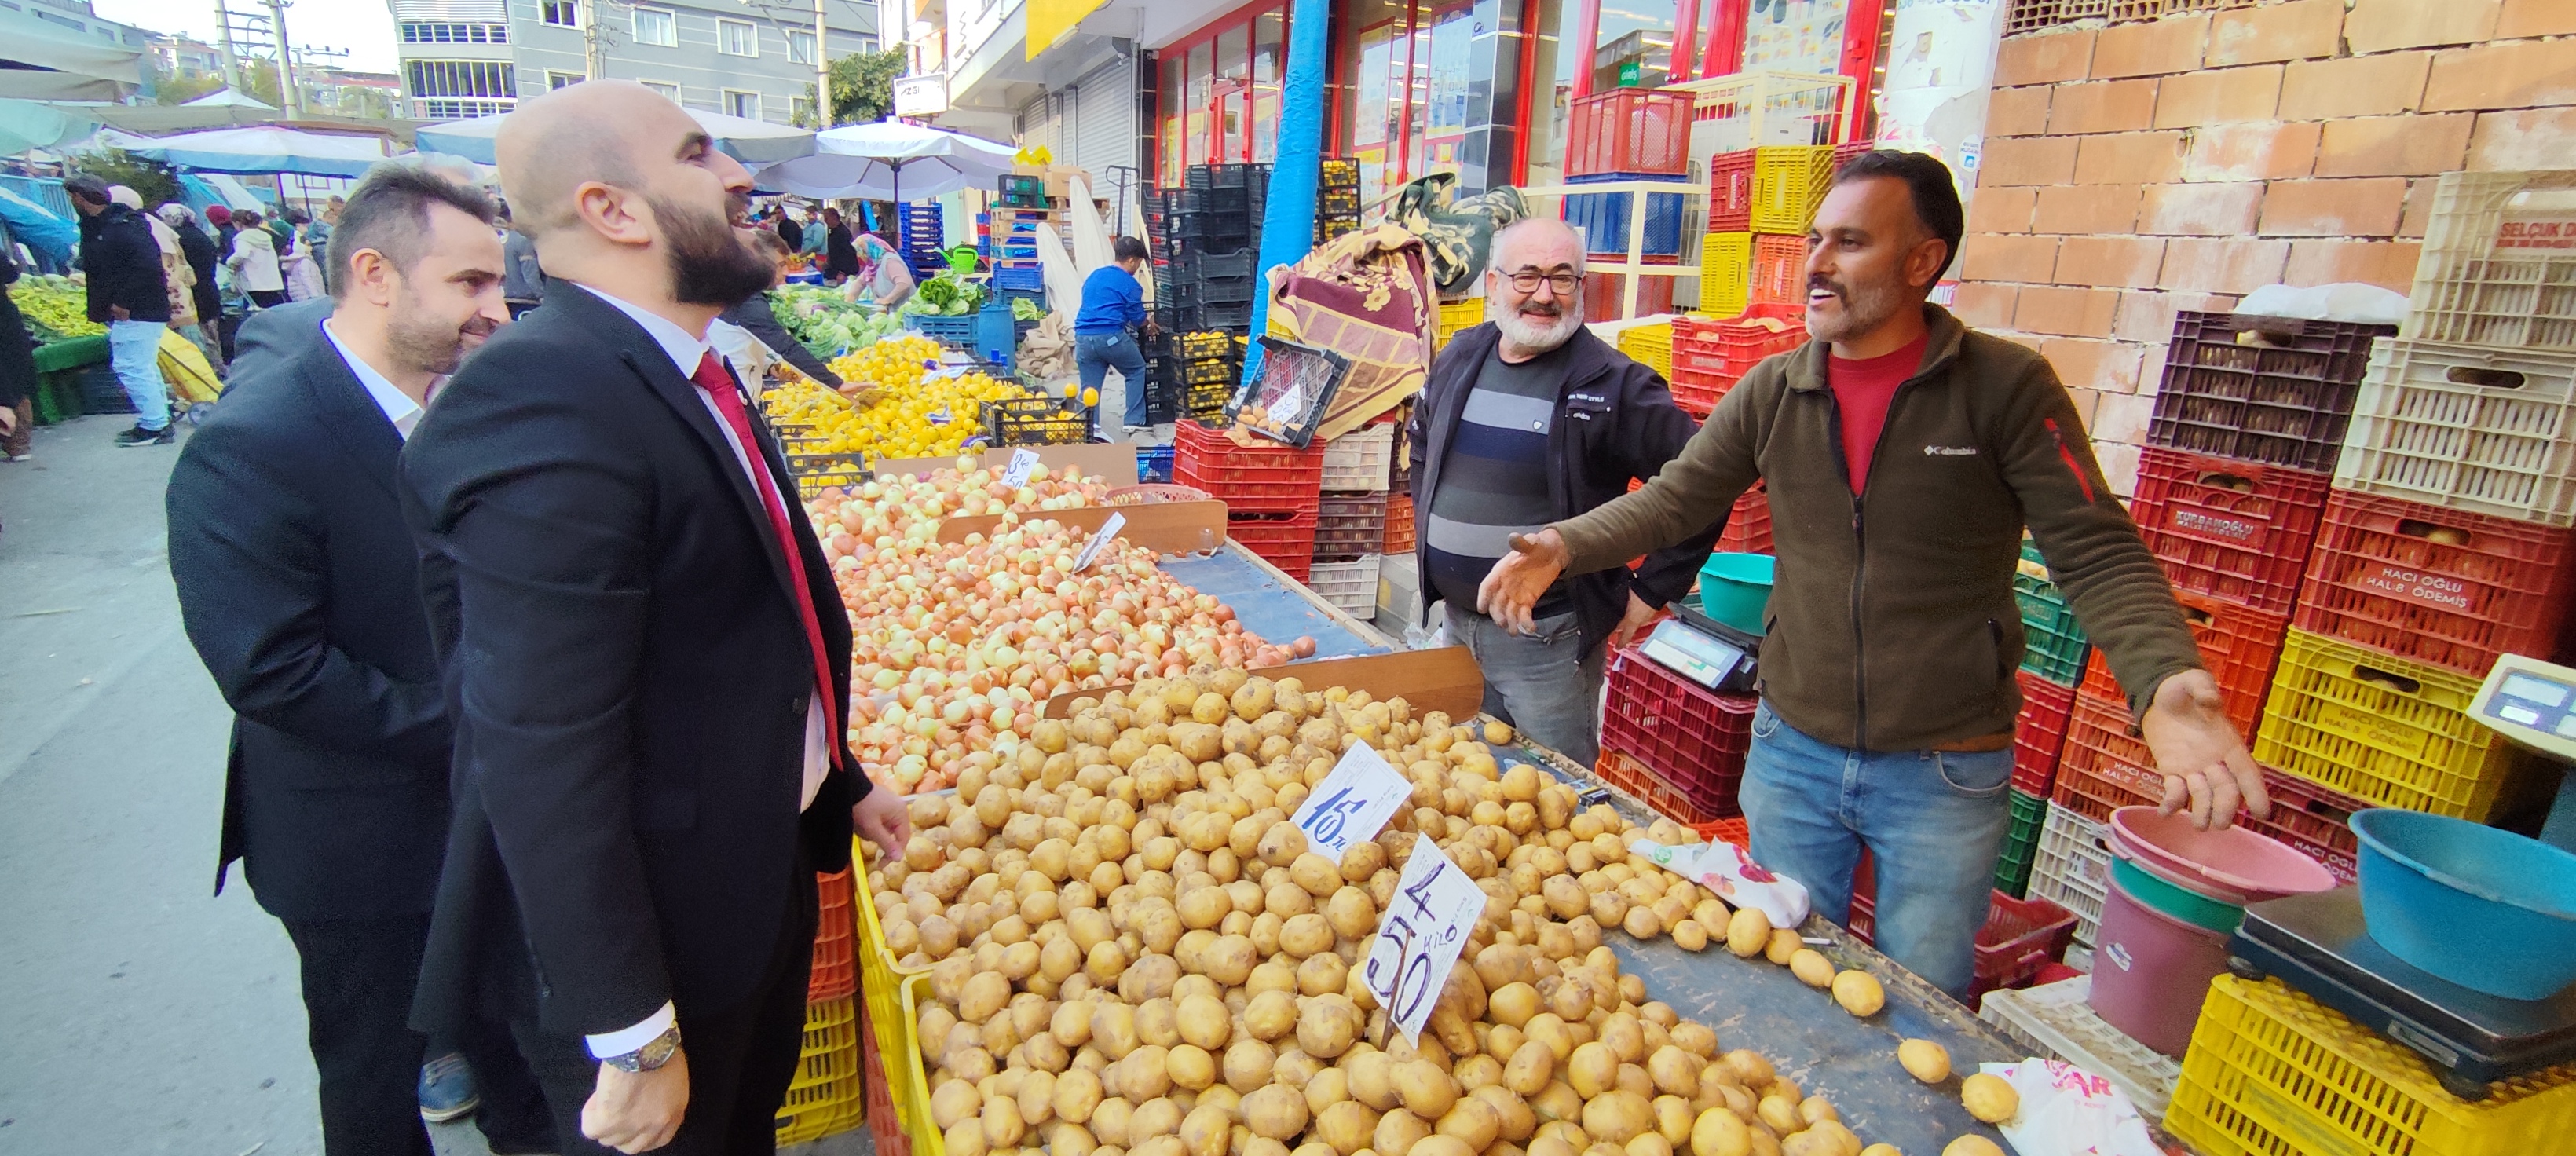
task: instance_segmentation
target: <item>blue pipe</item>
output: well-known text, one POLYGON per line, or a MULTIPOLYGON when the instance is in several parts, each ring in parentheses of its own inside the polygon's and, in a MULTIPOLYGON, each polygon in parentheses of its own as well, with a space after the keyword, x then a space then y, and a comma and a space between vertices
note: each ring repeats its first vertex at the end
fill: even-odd
POLYGON ((1315 229, 1324 129, 1330 0, 1294 0, 1290 15, 1287 67, 1284 75, 1277 145, 1268 188, 1256 273, 1261 275, 1251 314, 1251 343, 1244 362, 1245 381, 1258 378, 1261 356, 1259 337, 1266 333, 1269 302, 1266 272, 1276 266, 1293 264, 1310 252, 1315 229))

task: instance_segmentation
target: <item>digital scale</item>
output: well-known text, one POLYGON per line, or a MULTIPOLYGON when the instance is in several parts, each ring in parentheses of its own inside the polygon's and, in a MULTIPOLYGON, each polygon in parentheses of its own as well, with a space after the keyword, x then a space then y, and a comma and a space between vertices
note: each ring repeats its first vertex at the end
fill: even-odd
POLYGON ((1671 670, 1711 690, 1724 693, 1750 693, 1755 687, 1760 636, 1739 630, 1711 618, 1702 611, 1698 595, 1693 593, 1668 605, 1676 617, 1658 624, 1639 648, 1644 655, 1671 670))
MULTIPOLYGON (((2230 943, 2230 970, 2249 979, 2273 976, 2355 1021, 2417 1052, 2436 1070, 2445 1089, 2465 1100, 2484 1099, 2492 1082, 2576 1060, 2576 986, 2542 1000, 2520 1001, 2477 992, 2431 975, 2396 958, 2367 935, 2357 885, 2251 904, 2230 943)), ((2470 717, 2510 738, 2561 760, 2576 761, 2576 670, 2515 654, 2499 659, 2469 706, 2470 717)), ((2576 831, 2566 830, 2576 793, 2563 789, 2546 838, 2564 847, 2576 831)))

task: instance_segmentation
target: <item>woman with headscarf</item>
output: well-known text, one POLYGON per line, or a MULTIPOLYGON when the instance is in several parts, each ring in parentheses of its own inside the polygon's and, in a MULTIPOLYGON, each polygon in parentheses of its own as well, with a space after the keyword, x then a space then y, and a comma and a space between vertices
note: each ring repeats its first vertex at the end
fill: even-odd
POLYGON ((238 287, 260 308, 272 308, 286 303, 287 297, 273 234, 261 226, 261 216, 254 210, 243 210, 233 216, 239 226, 226 261, 238 287))
POLYGON ((225 363, 217 336, 222 315, 219 292, 216 283, 216 270, 220 263, 214 243, 199 226, 195 214, 185 204, 173 201, 162 206, 156 214, 174 233, 195 278, 191 293, 198 324, 194 340, 219 370, 225 363))
POLYGON ((904 303, 915 292, 915 282, 906 261, 890 244, 877 234, 861 233, 854 251, 859 267, 843 285, 844 299, 855 302, 865 300, 872 301, 880 310, 890 312, 904 303))

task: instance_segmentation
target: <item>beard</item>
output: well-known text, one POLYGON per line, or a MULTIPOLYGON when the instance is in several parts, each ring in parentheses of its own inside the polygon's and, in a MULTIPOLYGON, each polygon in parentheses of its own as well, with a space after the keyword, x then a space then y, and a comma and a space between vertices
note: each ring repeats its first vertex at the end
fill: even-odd
POLYGON ((1829 342, 1841 342, 1856 339, 1878 329, 1907 305, 1907 297, 1899 285, 1884 283, 1863 286, 1856 290, 1848 283, 1819 276, 1810 278, 1810 291, 1823 290, 1833 293, 1841 308, 1828 315, 1820 315, 1812 297, 1806 315, 1806 324, 1812 338, 1829 342))
POLYGON ((1567 342, 1584 323, 1581 295, 1579 290, 1573 297, 1553 299, 1547 302, 1529 301, 1518 307, 1507 306, 1498 299, 1488 298, 1487 318, 1495 323, 1502 336, 1517 345, 1534 352, 1552 351, 1567 342))
POLYGON ((730 222, 747 204, 746 198, 729 195, 727 212, 698 212, 657 196, 648 199, 661 226, 671 271, 674 299, 682 304, 730 307, 769 287, 777 269, 767 257, 744 244, 730 222))
POLYGON ((415 370, 438 375, 452 374, 466 356, 494 332, 498 325, 479 311, 459 325, 442 321, 423 309, 408 292, 398 297, 387 324, 388 351, 398 362, 415 370))

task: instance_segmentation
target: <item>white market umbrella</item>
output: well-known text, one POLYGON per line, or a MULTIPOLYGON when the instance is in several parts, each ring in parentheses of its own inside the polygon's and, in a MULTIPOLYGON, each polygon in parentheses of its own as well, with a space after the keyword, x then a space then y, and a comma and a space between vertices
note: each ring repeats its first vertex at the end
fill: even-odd
MULTIPOLYGON (((812 153, 815 134, 808 129, 695 109, 685 109, 722 151, 749 166, 756 167, 812 153)), ((502 121, 510 114, 506 113, 418 126, 414 142, 423 150, 456 155, 485 165, 496 163, 495 140, 502 121)))
POLYGON ((153 139, 101 132, 100 138, 134 156, 189 171, 256 174, 279 173, 349 177, 357 177, 388 156, 384 137, 319 134, 271 126, 206 130, 153 139))
POLYGON ((987 185, 1014 167, 1017 153, 1010 147, 962 134, 893 120, 831 128, 814 135, 814 154, 770 165, 755 176, 760 188, 817 198, 860 198, 891 201, 920 200, 965 188, 987 185))
POLYGON ((227 87, 210 94, 184 102, 181 107, 237 107, 268 111, 278 111, 276 107, 249 96, 233 88, 227 87))

